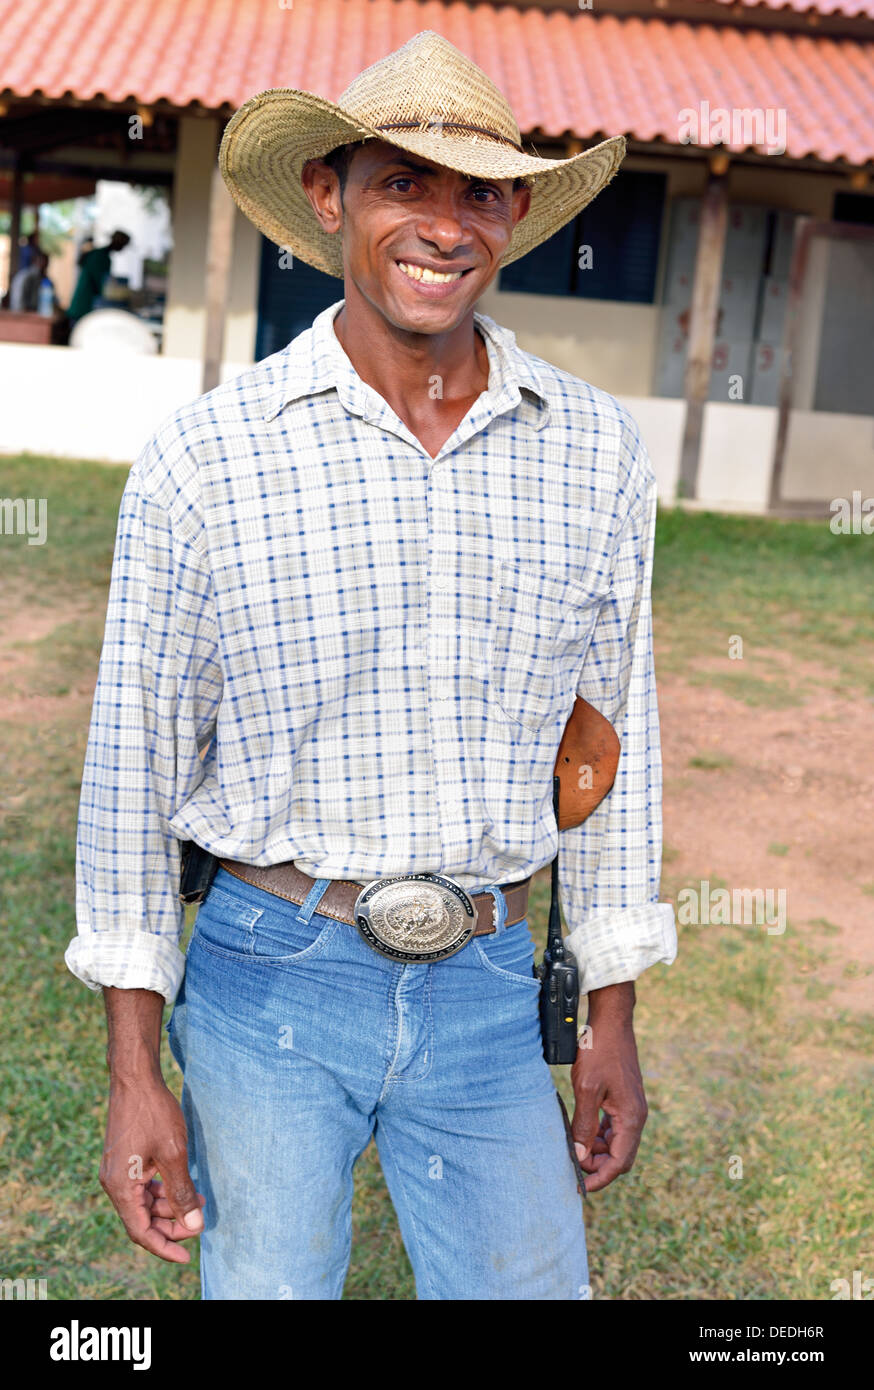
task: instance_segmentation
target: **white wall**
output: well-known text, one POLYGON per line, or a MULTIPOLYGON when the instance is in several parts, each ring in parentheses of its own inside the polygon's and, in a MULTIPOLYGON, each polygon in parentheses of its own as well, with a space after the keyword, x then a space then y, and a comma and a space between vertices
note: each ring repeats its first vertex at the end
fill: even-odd
MULTIPOLYGON (((131 463, 155 429, 172 411, 200 395, 201 364, 193 358, 99 356, 66 348, 0 343, 0 380, 3 384, 3 406, 0 412, 0 453, 27 453, 131 463)), ((715 402, 705 405, 698 506, 760 513, 765 512, 777 419, 777 408, 715 402)), ((822 492, 822 459, 831 458, 827 488, 833 496, 849 496, 860 487, 866 496, 874 495, 874 455, 871 450, 872 422, 868 417, 799 412, 792 420, 784 490, 786 498, 817 498, 822 492)), ((655 470, 660 500, 674 502, 686 410, 685 401, 666 398, 619 396, 638 423, 655 470)), ((223 380, 247 370, 249 363, 225 362, 223 380)))
POLYGON ((621 395, 616 398, 626 407, 637 422, 643 442, 649 454, 656 477, 659 499, 672 502, 676 493, 683 434, 686 414, 685 400, 671 398, 635 397, 621 395))
MULTIPOLYGON (((128 463, 132 462, 155 429, 171 412, 201 394, 201 361, 166 357, 102 355, 63 347, 0 343, 0 381, 3 385, 3 404, 0 413, 0 452, 41 454, 128 463)), ((225 363, 222 374, 224 379, 248 369, 245 363, 225 363)))

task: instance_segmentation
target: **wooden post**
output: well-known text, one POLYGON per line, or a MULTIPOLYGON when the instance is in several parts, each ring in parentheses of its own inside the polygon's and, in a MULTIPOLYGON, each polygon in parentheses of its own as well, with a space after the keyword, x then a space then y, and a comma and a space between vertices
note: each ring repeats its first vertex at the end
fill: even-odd
POLYGON ((701 219, 694 275, 689 335, 689 345, 685 377, 686 418, 680 464, 679 495, 696 498, 704 408, 707 399, 717 327, 727 220, 727 161, 711 167, 708 185, 701 207, 701 219))
POLYGON ((222 364, 232 259, 234 222, 236 206, 215 163, 211 180, 205 291, 206 311, 202 392, 207 392, 219 383, 222 364))
POLYGON ((7 291, 11 290, 12 281, 19 268, 22 200, 23 182, 23 173, 21 156, 16 152, 13 157, 10 210, 10 225, 9 266, 7 291))

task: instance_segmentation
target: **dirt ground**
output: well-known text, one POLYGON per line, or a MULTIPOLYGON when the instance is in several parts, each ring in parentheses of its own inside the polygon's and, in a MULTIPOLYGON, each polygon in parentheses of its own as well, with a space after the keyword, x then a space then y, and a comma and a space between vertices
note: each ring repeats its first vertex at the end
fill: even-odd
MULTIPOLYGON (((874 724, 871 703, 861 695, 844 697, 834 693, 832 673, 816 663, 792 661, 791 672, 806 695, 802 705, 786 709, 752 707, 712 686, 692 684, 674 675, 658 676, 664 779, 664 846, 663 897, 668 876, 673 882, 706 879, 733 888, 786 889, 788 931, 794 929, 818 949, 828 948, 831 960, 816 973, 819 980, 834 987, 829 999, 836 1007, 874 1011, 874 724), (689 766, 693 757, 716 766, 689 766)), ((760 653, 780 668, 788 666, 785 652, 760 653)))
MULTIPOLYGON (((786 891, 788 926, 831 954, 817 976, 832 987, 831 1000, 838 1007, 870 1012, 874 1006, 874 727, 870 702, 861 695, 836 695, 831 672, 816 663, 792 661, 791 674, 805 702, 789 709, 752 707, 710 685, 692 683, 674 674, 658 674, 664 781, 664 865, 662 897, 671 898, 670 885, 709 879, 715 887, 786 891)), ((94 687, 78 683, 65 694, 32 694, 28 689, 37 669, 36 644, 59 626, 92 616, 79 607, 9 606, 0 634, 0 721, 78 724, 86 731, 94 687)), ((25 797, 20 787, 5 786, 0 812, 14 813, 25 797)), ((787 669, 785 652, 767 653, 775 669, 787 669)))

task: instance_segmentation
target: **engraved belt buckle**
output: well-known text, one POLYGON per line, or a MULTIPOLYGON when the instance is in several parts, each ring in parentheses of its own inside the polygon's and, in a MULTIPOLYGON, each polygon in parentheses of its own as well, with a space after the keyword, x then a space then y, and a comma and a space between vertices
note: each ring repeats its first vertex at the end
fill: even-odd
POLYGON ((356 899, 354 913, 356 926, 367 943, 380 954, 397 961, 427 963, 443 960, 457 953, 474 935, 478 911, 471 898, 457 882, 442 874, 424 872, 389 876, 373 880, 364 886, 356 899))

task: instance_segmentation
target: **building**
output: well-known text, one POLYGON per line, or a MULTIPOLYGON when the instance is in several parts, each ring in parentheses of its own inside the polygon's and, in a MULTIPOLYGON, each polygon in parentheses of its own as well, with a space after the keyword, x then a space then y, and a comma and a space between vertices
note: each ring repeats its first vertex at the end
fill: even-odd
POLYGON ((613 184, 559 236, 505 270, 480 306, 515 331, 521 344, 619 396, 639 419, 666 500, 762 512, 822 514, 835 496, 874 495, 874 415, 870 344, 874 315, 874 0, 596 0, 474 5, 417 0, 249 0, 206 6, 199 0, 155 0, 146 7, 104 0, 97 12, 90 0, 0 0, 0 204, 19 217, 22 205, 91 190, 99 177, 169 188, 174 242, 160 357, 102 361, 66 349, 0 341, 0 378, 9 394, 0 425, 0 449, 131 460, 160 418, 204 388, 280 347, 342 292, 342 283, 283 256, 234 207, 216 170, 216 150, 225 121, 253 92, 273 86, 303 87, 336 98, 359 71, 424 27, 438 30, 487 70, 514 107, 527 148, 558 157, 612 134, 626 133, 629 153, 613 184))

